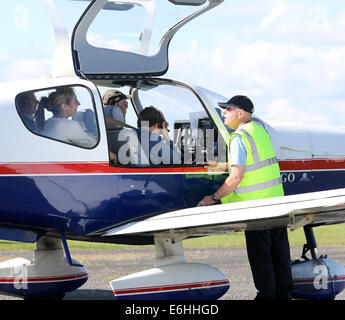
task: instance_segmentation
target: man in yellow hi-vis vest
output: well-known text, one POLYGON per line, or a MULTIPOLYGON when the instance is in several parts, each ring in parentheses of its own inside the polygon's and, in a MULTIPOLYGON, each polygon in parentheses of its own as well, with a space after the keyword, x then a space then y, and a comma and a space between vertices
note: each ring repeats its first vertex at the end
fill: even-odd
MULTIPOLYGON (((235 96, 227 102, 218 104, 223 108, 224 119, 225 125, 235 130, 230 136, 228 156, 230 174, 221 187, 212 195, 204 197, 197 205, 202 206, 214 204, 219 200, 223 203, 228 203, 282 196, 284 195, 278 162, 269 136, 263 125, 252 120, 252 114, 254 110, 253 104, 247 96, 235 96)), ((245 231, 246 242, 248 257, 252 272, 255 286, 258 291, 256 299, 286 300, 291 298, 292 281, 290 261, 290 251, 286 227, 256 231, 245 231)))

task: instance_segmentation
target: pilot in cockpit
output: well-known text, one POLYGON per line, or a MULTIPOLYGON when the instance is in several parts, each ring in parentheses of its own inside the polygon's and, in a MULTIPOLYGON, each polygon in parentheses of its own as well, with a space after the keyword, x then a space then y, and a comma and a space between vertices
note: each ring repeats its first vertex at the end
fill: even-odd
POLYGON ((139 113, 137 121, 138 128, 136 131, 140 144, 143 146, 147 145, 149 149, 144 151, 148 157, 150 165, 171 164, 181 164, 181 155, 174 145, 174 144, 169 135, 168 124, 162 112, 153 106, 148 106, 139 113))

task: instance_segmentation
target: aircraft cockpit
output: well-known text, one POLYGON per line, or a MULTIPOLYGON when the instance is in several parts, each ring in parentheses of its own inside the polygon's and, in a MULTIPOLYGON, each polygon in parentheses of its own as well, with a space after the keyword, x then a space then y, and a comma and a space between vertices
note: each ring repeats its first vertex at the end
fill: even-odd
MULTIPOLYGON (((226 163, 226 142, 228 138, 228 131, 224 126, 222 113, 217 102, 227 100, 220 95, 199 87, 192 87, 181 82, 165 79, 152 79, 138 82, 137 86, 124 86, 115 88, 130 97, 125 115, 118 109, 110 114, 107 106, 102 105, 100 111, 95 100, 101 100, 87 87, 79 84, 64 85, 21 92, 16 96, 15 103, 19 121, 23 123, 27 130, 38 136, 84 149, 94 149, 102 138, 100 123, 104 117, 107 144, 110 157, 110 165, 118 167, 139 167, 162 166, 167 167, 204 166, 210 163, 226 163), (151 141, 138 140, 138 116, 146 108, 152 106, 158 110, 164 115, 167 125, 168 133, 172 149, 166 149, 166 142, 162 142, 153 153, 144 147, 151 141), (165 160, 165 151, 170 160, 165 160), (168 153, 173 151, 173 157, 168 153)), ((98 87, 100 97, 110 87, 103 87, 98 87)))
POLYGON ((116 154, 118 162, 114 165, 137 166, 163 165, 168 166, 185 166, 204 165, 210 162, 226 162, 226 133, 220 134, 216 122, 219 127, 224 127, 221 111, 217 104, 218 101, 225 101, 226 98, 205 89, 198 87, 194 88, 180 82, 164 79, 151 79, 147 81, 141 81, 137 87, 124 87, 116 89, 131 96, 131 101, 128 106, 125 119, 126 127, 113 127, 112 122, 108 120, 107 129, 109 149, 116 154), (138 115, 146 108, 152 106, 157 108, 164 116, 169 125, 168 130, 173 148, 170 152, 176 152, 180 155, 172 158, 172 162, 165 160, 162 154, 158 152, 159 160, 149 161, 158 156, 148 150, 143 150, 143 145, 149 142, 141 141, 133 141, 131 133, 138 131, 138 115), (134 163, 142 158, 128 155, 133 151, 139 153, 144 153, 146 157, 141 163, 134 163), (120 131, 128 133, 128 137, 119 136, 120 131), (215 113, 210 116, 210 112, 215 113))

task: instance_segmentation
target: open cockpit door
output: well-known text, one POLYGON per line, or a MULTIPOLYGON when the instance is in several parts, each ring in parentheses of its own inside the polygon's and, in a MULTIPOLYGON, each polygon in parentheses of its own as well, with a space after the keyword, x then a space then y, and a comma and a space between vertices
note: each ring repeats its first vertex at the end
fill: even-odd
MULTIPOLYGON (((104 0, 93 0, 82 15, 74 29, 72 39, 72 45, 74 65, 76 73, 81 76, 85 76, 92 80, 97 80, 139 78, 148 78, 152 76, 157 76, 165 74, 168 69, 168 49, 170 41, 178 30, 187 23, 198 16, 220 4, 224 0, 169 0, 172 4, 177 5, 202 6, 177 23, 166 32, 160 42, 158 50, 155 54, 149 55, 149 48, 152 31, 155 12, 155 2, 152 0, 122 0, 118 1, 104 0), (134 12, 137 7, 143 8, 146 12, 144 26, 144 28, 141 33, 139 50, 136 52, 132 52, 120 47, 110 48, 100 45, 96 46, 88 41, 88 31, 93 22, 102 10, 110 10, 115 31, 116 27, 117 15, 126 12, 134 12)), ((129 28, 131 21, 128 21, 129 28)))

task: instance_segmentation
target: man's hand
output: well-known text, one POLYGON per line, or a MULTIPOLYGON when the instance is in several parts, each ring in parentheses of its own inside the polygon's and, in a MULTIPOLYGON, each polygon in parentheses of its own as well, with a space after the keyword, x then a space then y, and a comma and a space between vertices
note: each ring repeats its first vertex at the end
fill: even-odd
MULTIPOLYGON (((230 175, 225 181, 221 187, 216 191, 217 195, 217 198, 220 199, 233 192, 237 187, 240 183, 243 177, 244 171, 244 166, 236 165, 231 166, 231 170, 232 168, 230 175)), ((214 204, 217 202, 212 199, 212 195, 208 196, 206 196, 196 205, 199 206, 205 206, 209 205, 214 204)))
POLYGON ((216 203, 217 202, 213 200, 211 195, 209 196, 205 196, 197 205, 197 207, 204 206, 206 206, 211 205, 216 203))
POLYGON ((170 140, 169 132, 168 130, 168 126, 166 122, 163 122, 162 125, 162 132, 161 130, 163 137, 163 139, 167 142, 171 141, 170 140))

